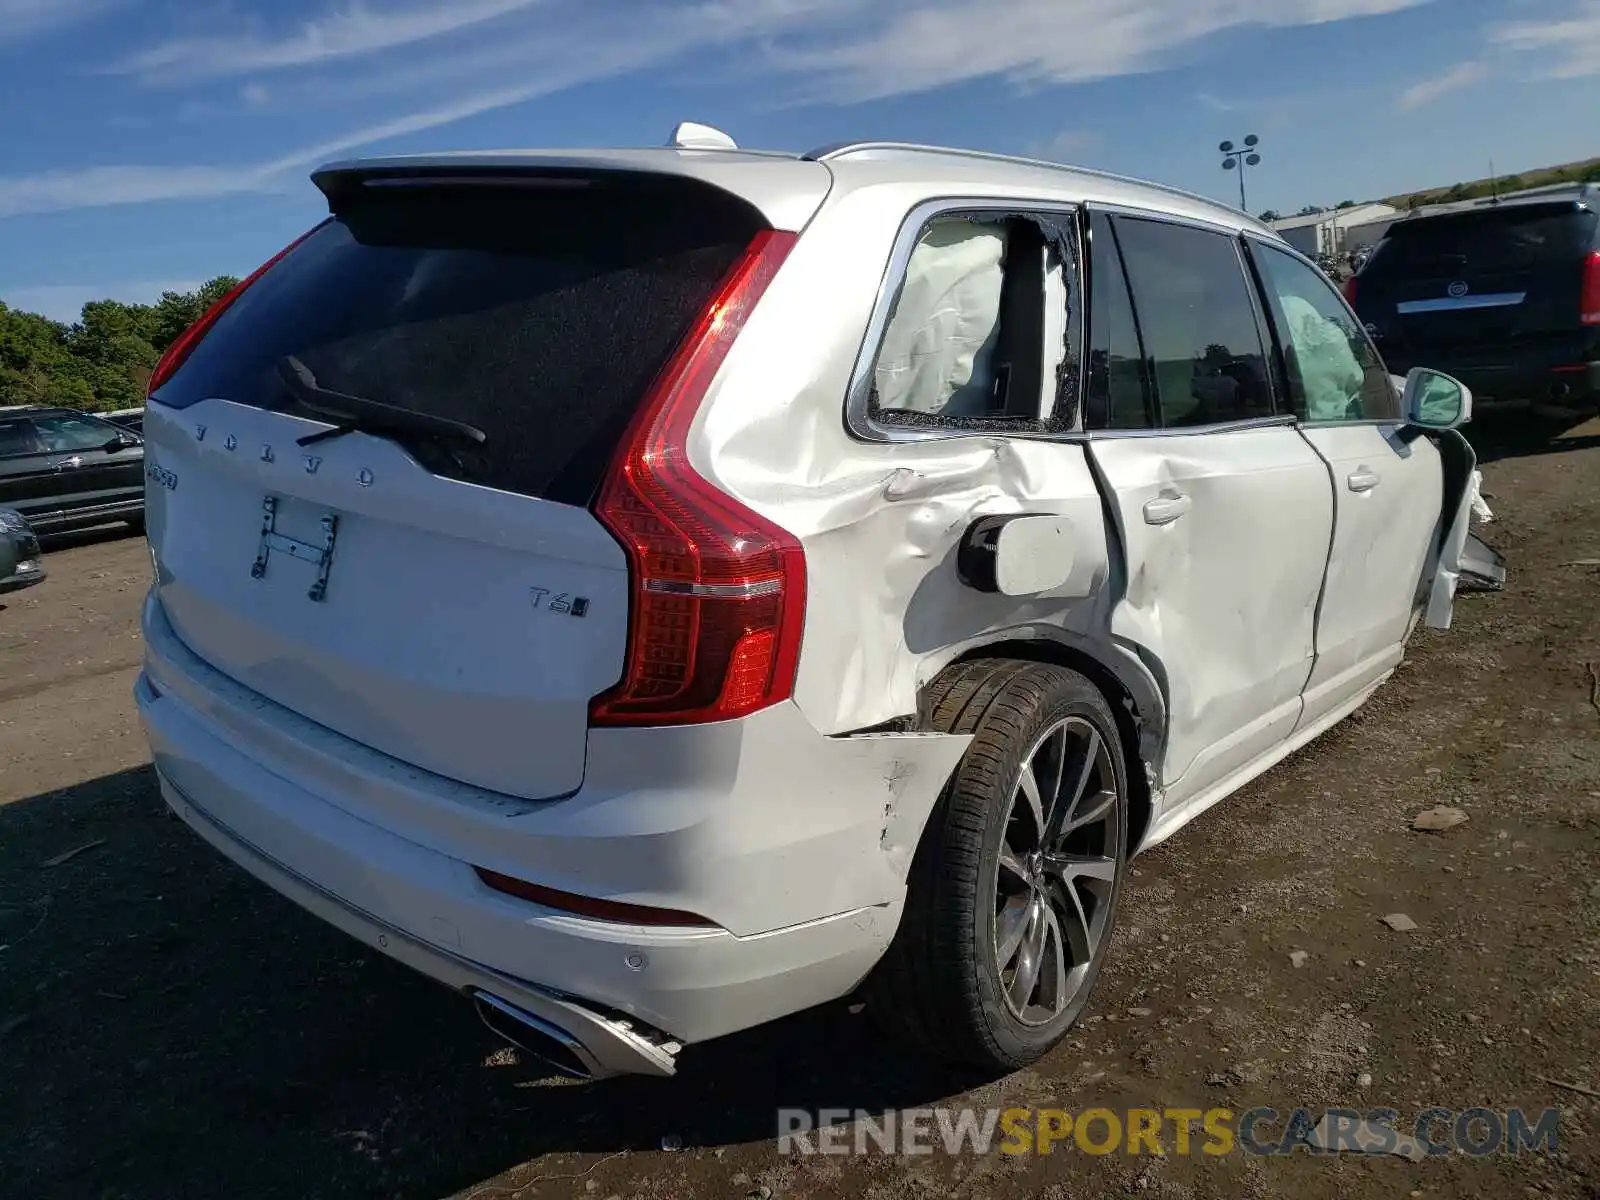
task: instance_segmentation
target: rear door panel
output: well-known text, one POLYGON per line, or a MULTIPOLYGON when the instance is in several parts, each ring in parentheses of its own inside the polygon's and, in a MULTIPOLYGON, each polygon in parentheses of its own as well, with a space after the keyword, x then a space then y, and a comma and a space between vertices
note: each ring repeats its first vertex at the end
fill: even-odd
POLYGON ((1126 562, 1126 588, 1111 617, 1114 634, 1147 649, 1165 667, 1170 729, 1162 777, 1174 804, 1230 774, 1290 736, 1301 714, 1301 694, 1314 660, 1316 607, 1334 521, 1326 468, 1295 429, 1286 425, 1229 432, 1091 440, 1091 455, 1112 497, 1126 562), (1168 521, 1161 505, 1177 500, 1180 515, 1168 521))

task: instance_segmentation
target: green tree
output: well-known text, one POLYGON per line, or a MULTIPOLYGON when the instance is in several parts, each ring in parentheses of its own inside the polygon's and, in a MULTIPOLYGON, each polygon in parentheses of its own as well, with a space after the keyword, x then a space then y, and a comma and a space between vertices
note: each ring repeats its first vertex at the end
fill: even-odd
POLYGON ((1280 219, 1280 215, 1276 210, 1268 209, 1260 213, 1258 219, 1264 223, 1275 221, 1280 219))
POLYGON ((1340 202, 1336 205, 1336 209, 1340 210, 1344 210, 1357 207, 1357 202, 1353 200, 1347 199, 1340 202))
POLYGON ((91 301, 83 306, 78 321, 71 326, 0 304, 0 404, 57 404, 94 411, 136 406, 143 401, 152 369, 163 351, 213 303, 237 284, 234 277, 218 276, 192 293, 167 292, 153 305, 127 304, 112 300, 91 301))

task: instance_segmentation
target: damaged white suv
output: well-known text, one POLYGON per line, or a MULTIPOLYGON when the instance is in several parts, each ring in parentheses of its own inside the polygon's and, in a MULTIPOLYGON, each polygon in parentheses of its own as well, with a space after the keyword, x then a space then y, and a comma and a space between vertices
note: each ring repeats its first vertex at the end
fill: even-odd
POLYGON ((1105 954, 1129 860, 1357 708, 1394 669, 1417 620, 1449 624, 1474 456, 1457 432, 1471 398, 1456 381, 1419 369, 1400 395, 1353 314, 1317 268, 1247 216, 1196 196, 1092 172, 946 149, 865 143, 799 156, 742 152, 705 131, 657 150, 464 154, 350 162, 314 173, 332 214, 205 316, 158 365, 146 416, 149 537, 157 577, 142 616, 148 656, 136 695, 167 801, 196 831, 251 873, 349 933, 472 997, 492 1027, 572 1074, 672 1073, 682 1047, 864 990, 873 1013, 936 1053, 1001 1069, 1037 1059, 1078 1019, 1105 954))

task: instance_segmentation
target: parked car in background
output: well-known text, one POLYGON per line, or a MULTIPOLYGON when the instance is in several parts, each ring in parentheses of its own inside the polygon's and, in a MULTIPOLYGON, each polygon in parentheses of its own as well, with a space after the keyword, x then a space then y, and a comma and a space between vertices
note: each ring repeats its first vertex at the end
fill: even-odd
POLYGON ((24 517, 13 509, 0 508, 0 594, 10 593, 38 584, 46 578, 38 538, 24 517))
POLYGON ((1346 294, 1392 368, 1401 373, 1423 363, 1459 377, 1480 401, 1528 401, 1592 412, 1600 399, 1600 188, 1587 184, 1564 197, 1515 199, 1470 210, 1401 219, 1390 227, 1360 274, 1346 284, 1346 294))
POLYGON ((144 414, 144 406, 140 407, 115 411, 102 414, 108 421, 137 434, 142 434, 142 426, 144 414))
POLYGON ((1417 622, 1447 627, 1468 517, 1470 393, 1454 380, 1418 366, 1400 391, 1335 286, 1267 227, 1216 201, 1112 176, 964 151, 869 142, 797 156, 740 152, 720 133, 689 129, 672 149, 427 156, 336 164, 314 174, 332 215, 203 317, 155 369, 147 413, 153 586, 142 613, 147 660, 135 693, 166 802, 213 847, 322 918, 471 997, 495 1030, 573 1075, 672 1074, 682 1048, 865 989, 871 1014, 932 1054, 1003 1070, 1038 1059, 1082 1014, 1109 944, 1129 861, 1358 708, 1394 671, 1417 622))
POLYGON ((67 408, 23 407, 0 410, 0 504, 16 509, 42 535, 120 522, 142 529, 144 517, 144 449, 142 436, 97 416, 67 408))

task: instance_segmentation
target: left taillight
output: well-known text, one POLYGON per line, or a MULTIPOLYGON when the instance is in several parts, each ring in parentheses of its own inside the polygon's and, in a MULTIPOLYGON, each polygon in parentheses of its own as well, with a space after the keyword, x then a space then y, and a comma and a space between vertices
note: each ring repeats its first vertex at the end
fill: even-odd
POLYGON ((152 394, 169 380, 193 352, 196 347, 226 310, 256 281, 321 226, 319 225, 298 237, 227 292, 209 308, 166 349, 153 370, 147 391, 147 396, 152 394))

